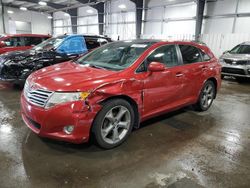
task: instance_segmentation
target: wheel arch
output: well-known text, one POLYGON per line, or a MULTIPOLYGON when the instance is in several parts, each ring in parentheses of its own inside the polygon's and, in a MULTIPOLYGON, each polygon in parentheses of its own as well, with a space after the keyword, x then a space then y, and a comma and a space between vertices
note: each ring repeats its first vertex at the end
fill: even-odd
POLYGON ((217 91, 218 83, 216 79, 217 78, 211 77, 205 81, 212 81, 214 83, 215 87, 215 94, 214 98, 216 98, 217 94, 217 91))
POLYGON ((131 104, 134 110, 135 114, 135 123, 133 127, 135 128, 139 128, 140 122, 140 115, 138 105, 136 101, 132 98, 126 95, 118 95, 114 96, 111 96, 100 102, 101 105, 103 105, 108 101, 115 99, 121 99, 125 100, 131 104))

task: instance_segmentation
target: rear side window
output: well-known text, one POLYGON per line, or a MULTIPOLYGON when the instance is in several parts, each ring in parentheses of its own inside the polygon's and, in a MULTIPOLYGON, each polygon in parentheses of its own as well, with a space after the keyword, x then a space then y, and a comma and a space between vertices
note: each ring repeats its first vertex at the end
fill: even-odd
POLYGON ((7 47, 14 47, 25 46, 25 45, 23 37, 10 37, 12 38, 8 38, 4 40, 5 43, 7 47))
POLYGON ((202 62, 202 58, 200 52, 201 51, 197 48, 193 46, 187 45, 179 45, 182 56, 183 62, 185 64, 190 64, 198 62, 202 62))
POLYGON ((87 49, 92 49, 96 48, 100 46, 100 44, 97 38, 91 38, 85 37, 85 41, 86 43, 87 49))
POLYGON ((25 46, 34 46, 39 44, 43 41, 41 37, 24 37, 25 46))

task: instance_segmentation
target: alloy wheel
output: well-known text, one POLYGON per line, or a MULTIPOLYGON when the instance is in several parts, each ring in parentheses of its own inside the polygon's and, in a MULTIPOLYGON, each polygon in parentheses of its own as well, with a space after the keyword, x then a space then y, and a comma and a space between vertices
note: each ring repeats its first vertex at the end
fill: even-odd
POLYGON ((214 89, 212 85, 211 84, 207 84, 209 85, 205 85, 207 86, 204 88, 202 93, 201 104, 204 108, 208 108, 211 104, 213 100, 214 96, 214 89))
POLYGON ((127 134, 131 125, 131 116, 130 112, 126 107, 122 106, 116 106, 109 110, 104 117, 101 128, 101 133, 102 139, 106 142, 110 144, 115 144, 122 140, 127 134))

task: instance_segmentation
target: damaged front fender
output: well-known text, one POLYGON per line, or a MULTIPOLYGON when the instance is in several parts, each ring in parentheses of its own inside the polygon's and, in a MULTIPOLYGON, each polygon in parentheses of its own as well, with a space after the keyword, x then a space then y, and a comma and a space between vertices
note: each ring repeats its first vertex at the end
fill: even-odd
POLYGON ((111 99, 116 98, 122 98, 126 100, 131 103, 131 104, 135 109, 137 113, 136 115, 138 120, 135 126, 136 127, 140 126, 139 125, 139 117, 141 116, 143 108, 143 82, 132 78, 133 79, 123 79, 116 81, 112 82, 108 82, 101 85, 92 90, 86 100, 86 105, 88 105, 90 111, 96 111, 95 107, 99 108, 99 105, 95 105, 98 104, 103 105, 104 102, 111 99))

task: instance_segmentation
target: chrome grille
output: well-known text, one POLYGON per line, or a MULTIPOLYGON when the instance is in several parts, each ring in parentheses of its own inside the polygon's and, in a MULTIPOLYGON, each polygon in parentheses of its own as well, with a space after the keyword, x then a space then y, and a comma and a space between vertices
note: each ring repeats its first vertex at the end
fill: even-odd
POLYGON ((32 89, 32 86, 31 88, 28 82, 26 82, 24 88, 24 95, 27 101, 30 102, 30 103, 40 107, 45 107, 46 104, 48 100, 53 93, 53 92, 41 89, 32 89))
POLYGON ((233 64, 238 65, 245 65, 249 62, 246 60, 236 60, 228 59, 224 59, 224 60, 226 64, 235 65, 233 64))

